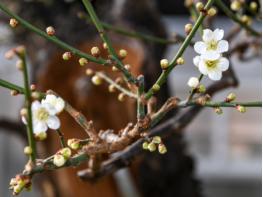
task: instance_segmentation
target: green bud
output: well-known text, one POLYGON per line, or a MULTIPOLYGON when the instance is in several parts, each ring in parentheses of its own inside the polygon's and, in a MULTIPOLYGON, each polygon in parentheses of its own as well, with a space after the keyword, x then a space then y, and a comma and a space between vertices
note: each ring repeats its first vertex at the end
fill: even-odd
POLYGON ((80 142, 78 139, 69 139, 67 143, 70 148, 74 150, 77 150, 81 147, 80 142))
POLYGON ((158 84, 154 84, 152 87, 152 89, 154 92, 158 92, 160 90, 160 86, 158 84))
POLYGON ((231 94, 228 94, 227 98, 224 100, 227 102, 231 102, 235 100, 236 99, 236 95, 233 93, 229 93, 231 94))
POLYGON ((142 145, 142 147, 144 150, 148 150, 148 147, 149 143, 148 142, 144 142, 142 145))
POLYGON ((151 142, 151 143, 148 144, 148 148, 150 152, 153 152, 157 149, 155 144, 151 142))
POLYGON ((80 66, 85 66, 88 62, 89 61, 85 58, 80 58, 79 61, 80 66))
POLYGON ((236 108, 239 112, 244 113, 246 112, 246 108, 243 106, 240 105, 236 106, 236 108))
POLYGON ((29 155, 33 154, 32 153, 32 148, 30 146, 26 146, 24 149, 24 154, 29 155))
POLYGON ((162 141, 160 136, 155 136, 154 138, 153 136, 152 143, 158 144, 162 143, 160 142, 162 141))
POLYGON ((167 151, 167 149, 165 145, 163 144, 159 144, 158 146, 158 150, 160 154, 165 154, 167 151))
POLYGON ((206 91, 206 87, 202 84, 200 84, 197 91, 200 93, 205 93, 206 91))
POLYGON ((71 155, 71 151, 70 148, 66 148, 68 147, 62 149, 58 152, 66 158, 64 159, 68 159, 71 155))

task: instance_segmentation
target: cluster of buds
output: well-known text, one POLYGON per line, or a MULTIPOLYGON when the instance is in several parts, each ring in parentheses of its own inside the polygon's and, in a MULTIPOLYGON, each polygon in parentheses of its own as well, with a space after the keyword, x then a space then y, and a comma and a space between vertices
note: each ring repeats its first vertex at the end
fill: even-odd
POLYGON ((70 148, 64 148, 60 150, 54 155, 53 162, 53 164, 58 167, 59 167, 63 166, 70 157, 71 156, 71 152, 70 148))
POLYGON ((12 190, 13 190, 13 195, 18 195, 24 188, 28 190, 32 189, 31 188, 31 184, 32 185, 30 177, 25 175, 19 174, 20 175, 16 175, 16 177, 11 179, 10 181, 10 185, 9 189, 12 190))
POLYGON ((149 150, 151 152, 153 152, 157 150, 157 146, 158 148, 158 150, 160 154, 165 154, 167 151, 167 149, 165 145, 163 144, 160 136, 156 136, 152 138, 150 142, 147 141, 143 143, 142 147, 144 148, 142 149, 149 150))

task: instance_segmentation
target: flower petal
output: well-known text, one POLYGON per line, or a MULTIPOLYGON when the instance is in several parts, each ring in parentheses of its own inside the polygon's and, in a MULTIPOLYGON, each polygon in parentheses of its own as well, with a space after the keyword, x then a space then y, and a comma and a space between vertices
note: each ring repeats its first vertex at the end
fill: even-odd
POLYGON ((200 60, 200 56, 195 56, 193 59, 193 61, 194 65, 198 67, 200 60))
POLYGON ((222 72, 214 70, 212 72, 211 70, 208 74, 209 78, 216 81, 220 80, 222 76, 222 72))
POLYGON ((42 103, 42 107, 43 107, 47 110, 50 115, 55 115, 57 111, 56 108, 48 103, 44 103, 46 102, 42 103))
POLYGON ((207 51, 207 52, 201 55, 203 59, 208 60, 216 60, 220 58, 220 54, 215 51, 207 51))
POLYGON ((41 101, 47 103, 48 103, 52 105, 52 102, 53 104, 55 100, 56 102, 57 97, 55 95, 49 94, 45 97, 46 98, 41 101))
POLYGON ((55 130, 59 128, 60 126, 60 121, 58 117, 56 116, 49 116, 48 121, 47 119, 47 123, 48 127, 55 130))
POLYGON ((224 35, 224 30, 222 29, 215 29, 213 33, 213 36, 216 41, 222 40, 222 39, 224 35))
POLYGON ((32 111, 34 111, 40 108, 41 106, 40 102, 37 100, 35 101, 33 101, 31 107, 32 111))
POLYGON ((194 45, 194 49, 196 53, 202 54, 206 52, 206 44, 204 42, 200 41, 196 42, 194 45))
POLYGON ((57 98, 56 104, 55 107, 57 111, 57 113, 59 113, 64 109, 65 105, 65 103, 63 99, 61 98, 57 98))
POLYGON ((200 62, 198 66, 199 70, 202 74, 207 75, 208 74, 208 70, 206 66, 204 61, 203 60, 201 61, 200 62))
POLYGON ((218 42, 217 51, 218 53, 222 53, 228 51, 229 47, 229 45, 227 41, 225 40, 221 40, 218 42))
POLYGON ((207 42, 213 39, 213 32, 209 29, 205 29, 203 30, 203 34, 202 38, 204 42, 207 42))
POLYGON ((36 134, 43 132, 46 132, 48 128, 46 123, 41 121, 34 121, 33 124, 33 132, 36 134))
POLYGON ((219 59, 218 66, 221 71, 226 71, 229 67, 229 60, 226 58, 222 57, 219 59))

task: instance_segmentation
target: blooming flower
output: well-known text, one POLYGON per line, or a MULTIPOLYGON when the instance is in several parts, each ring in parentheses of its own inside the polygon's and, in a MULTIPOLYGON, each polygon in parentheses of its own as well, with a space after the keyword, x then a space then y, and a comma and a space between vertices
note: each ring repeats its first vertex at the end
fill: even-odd
MULTIPOLYGON (((60 126, 60 121, 58 117, 56 116, 52 107, 52 106, 46 103, 44 104, 42 104, 38 101, 34 101, 31 106, 32 114, 33 126, 33 130, 34 134, 38 135, 39 134, 47 131, 48 128, 50 128, 55 130, 59 128, 60 126)), ((25 117, 22 117, 23 122, 26 124, 27 124, 25 117)))
POLYGON ((196 56, 193 60, 194 65, 196 65, 201 73, 205 75, 208 75, 209 78, 213 80, 220 80, 222 76, 222 72, 227 70, 229 66, 229 60, 223 57, 219 54, 217 54, 212 57, 208 58, 206 55, 196 56))
POLYGON ((57 114, 61 112, 64 108, 65 107, 65 103, 63 99, 54 95, 50 94, 46 96, 46 98, 41 101, 41 104, 47 105, 46 104, 50 105, 50 110, 52 113, 53 114, 57 114))
POLYGON ((209 30, 211 29, 206 29, 203 31, 203 35, 202 37, 203 41, 199 41, 195 43, 194 48, 194 50, 198 53, 202 55, 204 55, 208 58, 214 58, 219 54, 227 51, 229 47, 228 43, 226 40, 222 40, 222 39, 224 35, 224 30, 220 29, 216 29, 213 31, 209 30))

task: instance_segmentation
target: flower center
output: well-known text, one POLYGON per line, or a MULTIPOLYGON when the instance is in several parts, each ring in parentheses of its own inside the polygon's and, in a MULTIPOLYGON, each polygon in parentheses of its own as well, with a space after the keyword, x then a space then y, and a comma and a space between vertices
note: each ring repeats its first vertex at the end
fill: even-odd
POLYGON ((208 60, 206 61, 205 62, 205 63, 208 69, 214 69, 216 67, 218 60, 208 60))
POLYGON ((39 108, 36 113, 36 118, 40 121, 46 121, 48 119, 49 115, 48 111, 44 108, 42 107, 43 108, 39 108))
POLYGON ((212 40, 208 43, 207 48, 207 50, 216 50, 217 48, 217 41, 213 40, 212 40))

